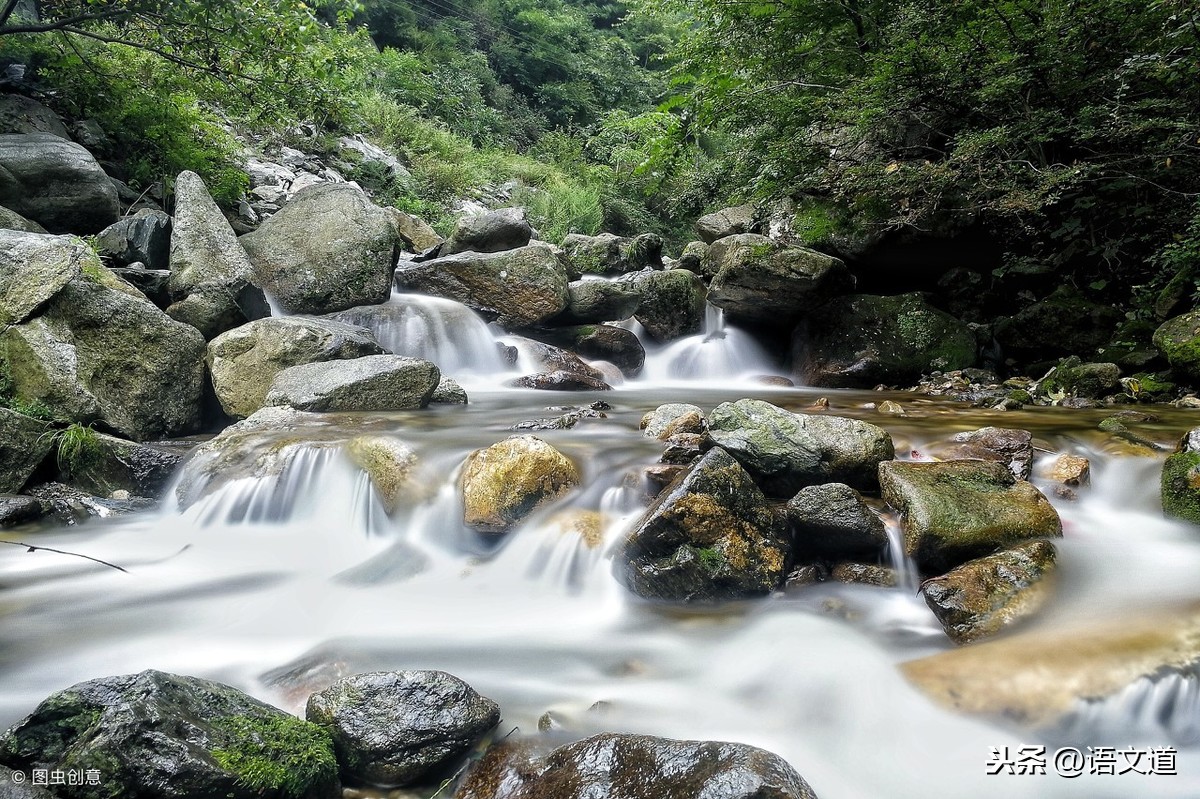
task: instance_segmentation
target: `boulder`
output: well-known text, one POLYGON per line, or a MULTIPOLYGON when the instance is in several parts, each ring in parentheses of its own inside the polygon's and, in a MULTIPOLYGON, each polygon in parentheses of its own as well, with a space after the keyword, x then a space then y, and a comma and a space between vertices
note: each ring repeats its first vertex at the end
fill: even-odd
POLYGON ((422 219, 394 208, 388 208, 396 221, 398 234, 402 242, 412 251, 416 253, 423 253, 444 243, 444 239, 429 225, 422 219))
POLYGON ((229 799, 332 799, 340 795, 332 741, 325 729, 296 718, 223 684, 148 670, 139 674, 108 677, 81 683, 51 695, 0 740, 0 764, 29 773, 36 768, 63 771, 99 769, 101 786, 55 785, 55 795, 67 799, 94 799, 101 796, 183 798, 188 797, 225 797, 229 799))
POLYGON ((487 448, 473 451, 464 463, 460 484, 464 500, 464 523, 472 529, 487 533, 505 533, 536 509, 558 498, 580 483, 581 475, 575 464, 566 456, 539 438, 526 435, 510 437, 487 448))
POLYGON ((1193 311, 1168 320, 1155 330, 1153 337, 1154 346, 1165 356, 1172 368, 1187 380, 1200 381, 1200 311, 1193 311))
POLYGON ((98 422, 126 437, 140 441, 187 434, 199 427, 204 376, 204 339, 197 330, 170 318, 133 289, 102 269, 93 274, 85 268, 85 275, 74 279, 53 298, 41 316, 7 329, 0 337, 0 359, 7 362, 17 400, 42 403, 59 422, 98 422))
POLYGON ((1032 472, 1033 454, 1032 433, 1026 430, 991 427, 986 427, 977 430, 955 434, 947 444, 930 448, 930 453, 942 460, 982 460, 999 462, 1006 465, 1017 480, 1027 480, 1032 472))
POLYGON ((731 600, 766 595, 781 585, 791 554, 791 542, 786 523, 730 453, 714 447, 693 464, 689 471, 663 490, 625 538, 614 564, 621 579, 635 594, 646 598, 690 602, 731 600))
POLYGON ((527 220, 525 208, 515 207, 495 210, 481 215, 468 215, 459 219, 454 230, 442 250, 442 255, 450 255, 469 251, 479 253, 493 253, 526 247, 531 242, 532 228, 527 220))
POLYGON ((635 314, 641 302, 641 296, 635 285, 621 281, 595 280, 580 280, 568 284, 568 304, 565 310, 553 320, 555 324, 584 324, 626 320, 635 314))
POLYGON ((661 269, 663 240, 655 234, 646 234, 633 238, 623 238, 610 233, 602 233, 596 237, 579 234, 570 234, 563 239, 562 247, 572 278, 584 275, 614 275, 646 269, 661 269))
POLYGON ((500 707, 458 678, 441 671, 400 671, 366 673, 343 678, 308 699, 306 719, 330 731, 345 782, 384 787, 418 784, 433 779, 464 756, 500 721, 500 707))
POLYGON ((574 371, 555 370, 553 371, 526 375, 509 381, 508 385, 512 387, 554 391, 606 391, 611 390, 611 386, 600 378, 574 371))
POLYGON ((27 219, 19 214, 7 208, 0 206, 0 230, 13 230, 32 233, 46 233, 47 231, 40 225, 27 219))
POLYGON ((724 310, 731 319, 778 326, 793 327, 803 315, 836 296, 853 290, 854 278, 841 260, 814 250, 798 247, 781 247, 764 237, 747 234, 716 241, 707 250, 702 272, 715 274, 709 286, 708 301, 724 310))
POLYGON ((64 140, 71 140, 70 133, 57 113, 33 98, 18 94, 6 92, 0 95, 0 134, 49 134, 64 140))
POLYGON ((440 380, 440 372, 434 364, 419 359, 393 355, 372 355, 354 359, 309 363, 286 368, 277 373, 265 397, 265 405, 286 406, 302 411, 329 412, 395 411, 422 408, 427 405, 440 380))
MULTIPOLYGON (((109 256, 116 265, 123 267, 140 262, 145 269, 165 270, 170 268, 172 232, 172 220, 164 211, 144 209, 131 216, 124 218, 101 231, 96 240, 97 251, 103 256, 109 256)), ((193 181, 185 181, 182 218, 193 225, 197 225, 198 201, 195 192, 197 188, 193 181)), ((214 241, 220 236, 212 234, 208 241, 202 241, 199 230, 192 230, 195 237, 185 243, 187 247, 202 247, 207 244, 215 248, 229 243, 214 241)), ((247 276, 250 266, 243 256, 241 260, 247 276)), ((180 199, 177 185, 177 214, 181 213, 179 206, 180 199)), ((201 253, 192 257, 203 257, 201 253)))
POLYGON ((69 236, 50 236, 5 229, 0 229, 0 328, 24 322, 37 312, 72 280, 80 276, 84 267, 94 272, 102 269, 99 259, 80 239, 69 236))
POLYGON ((606 733, 569 744, 544 754, 527 743, 504 743, 491 747, 480 762, 471 769, 455 794, 455 799, 742 799, 816 799, 815 793, 795 770, 778 756, 761 749, 738 743, 683 741, 628 734, 606 733))
POLYGON ((559 371, 570 372, 599 380, 603 377, 602 373, 582 361, 578 356, 571 352, 555 346, 531 339, 522 339, 520 347, 524 356, 535 364, 535 366, 548 372, 559 371))
POLYGON ((754 229, 756 211, 753 205, 746 204, 738 206, 725 208, 699 218, 695 224, 696 232, 705 243, 711 244, 720 239, 735 235, 749 233, 754 229))
POLYGON ((973 332, 966 324, 929 305, 919 293, 894 296, 852 295, 835 299, 813 312, 797 327, 793 337, 793 360, 797 375, 810 386, 870 388, 880 384, 910 384, 931 370, 948 371, 970 367, 976 362, 976 340, 973 332))
POLYGON ((128 267, 120 267, 109 270, 116 276, 133 286, 157 307, 165 311, 172 303, 169 286, 171 274, 169 270, 153 270, 145 269, 142 264, 136 263, 128 267))
POLYGON ((79 145, 49 133, 0 135, 0 205, 41 225, 53 233, 94 234, 118 220, 120 209, 116 188, 89 152, 79 145))
POLYGON ((287 368, 303 364, 351 359, 385 353, 368 329, 330 319, 306 317, 271 317, 254 321, 224 333, 208 343, 207 358, 214 389, 224 411, 233 418, 245 418, 263 406, 269 389, 277 374, 287 368))
POLYGON ((1165 515, 1200 525, 1200 427, 1193 429, 1183 436, 1176 451, 1167 457, 1162 468, 1160 484, 1160 496, 1165 515))
POLYGON ((834 562, 857 557, 879 557, 887 550, 888 540, 884 522, 866 504, 859 493, 844 483, 827 483, 803 488, 787 502, 786 513, 795 535, 795 546, 798 558, 809 560, 820 559, 834 562))
POLYGON ((645 363, 645 349, 635 334, 626 328, 609 325, 578 325, 565 327, 537 328, 521 331, 528 337, 569 350, 584 358, 612 363, 627 377, 637 376, 645 363))
POLYGON ((391 292, 391 278, 401 243, 393 214, 372 204, 360 188, 348 183, 328 183, 301 189, 285 207, 239 240, 253 264, 257 281, 286 313, 329 313, 359 306, 386 302, 391 292))
POLYGON ((443 375, 430 400, 430 404, 469 404, 469 398, 463 387, 450 377, 443 375))
POLYGON ((49 425, 45 422, 22 414, 16 411, 0 406, 0 493, 9 494, 21 490, 54 446, 49 425))
MULTIPOLYGON (((9 494, 0 494, 0 528, 11 527, 37 520, 46 515, 47 510, 39 500, 33 497, 9 494)), ((2 782, 0 782, 0 799, 6 799, 2 782)))
POLYGON ((1056 548, 1048 541, 1035 541, 967 562, 942 575, 924 581, 921 586, 921 593, 950 638, 960 645, 993 635, 1015 623, 1038 612, 1050 598, 1052 578, 1056 567, 1056 548))
POLYGON ((843 482, 858 488, 873 489, 876 485, 878 465, 894 457, 894 447, 890 435, 883 429, 865 422, 842 417, 793 413, 761 400, 744 399, 731 403, 722 403, 709 414, 709 432, 714 441, 737 459, 756 479, 769 496, 792 497, 801 487, 832 482, 843 482))
POLYGON ((187 449, 179 446, 136 443, 93 431, 74 459, 59 458, 62 481, 97 497, 109 497, 120 490, 135 496, 155 498, 161 495, 168 486, 187 449))
POLYGON ((396 270, 395 279, 397 289, 435 295, 458 301, 512 329, 534 325, 558 315, 566 308, 569 300, 567 276, 553 249, 544 245, 533 245, 517 249, 493 253, 464 252, 419 263, 404 263, 396 270))
POLYGON ((347 443, 345 451, 351 462, 367 474, 386 512, 393 513, 401 504, 404 498, 417 496, 420 490, 413 479, 418 457, 409 445, 394 437, 383 435, 364 435, 355 437, 347 443))
POLYGON ((913 558, 925 575, 941 574, 965 562, 1032 539, 1060 537, 1063 527, 1057 513, 1040 491, 1027 481, 1017 481, 1005 464, 981 461, 908 462, 890 461, 879 464, 879 477, 883 498, 902 514, 901 524, 906 555, 913 558))
POLYGON ((229 224, 210 195, 202 179, 196 173, 185 171, 178 176, 175 187, 176 213, 170 235, 170 291, 173 301, 166 311, 173 318, 195 327, 209 340, 226 331, 253 320, 269 316, 271 312, 261 288, 256 284, 252 265, 229 224))
POLYGON ((1049 296, 1024 308, 1013 316, 999 321, 994 328, 995 337, 1005 355, 1021 363, 1030 363, 1074 355, 1084 357, 1090 356, 1112 339, 1114 331, 1124 320, 1122 312, 1111 304, 1092 303, 1070 285, 1062 285, 1049 296))
POLYGON ((643 435, 660 440, 665 440, 679 433, 707 433, 708 425, 701 407, 685 403, 667 403, 659 406, 642 417, 640 425, 643 435))
POLYGON ((1066 486, 1090 486, 1090 461, 1085 457, 1064 453, 1059 455, 1051 465, 1046 473, 1047 478, 1066 486))
POLYGON ((677 262, 677 268, 685 269, 702 275, 707 278, 714 276, 702 271, 709 245, 701 241, 694 241, 688 243, 684 248, 677 262))
POLYGON ((1068 395, 1072 397, 1099 399, 1106 395, 1123 390, 1120 381, 1121 369, 1114 363, 1083 363, 1077 356, 1071 356, 1058 364, 1038 385, 1038 393, 1045 395, 1068 395))
POLYGON ((634 317, 642 324, 649 336, 657 342, 665 342, 701 332, 704 321, 707 291, 701 279, 694 273, 681 269, 635 273, 626 278, 643 298, 634 317))

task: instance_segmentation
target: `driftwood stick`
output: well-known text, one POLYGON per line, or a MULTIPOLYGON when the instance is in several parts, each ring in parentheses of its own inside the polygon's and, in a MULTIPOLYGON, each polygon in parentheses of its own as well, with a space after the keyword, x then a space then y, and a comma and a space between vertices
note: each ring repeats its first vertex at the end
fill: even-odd
POLYGON ((25 547, 28 552, 41 551, 46 551, 81 558, 115 569, 124 573, 129 573, 126 569, 117 565, 94 557, 79 553, 48 547, 29 544, 22 542, 4 540, 0 539, 0 544, 6 544, 25 547))

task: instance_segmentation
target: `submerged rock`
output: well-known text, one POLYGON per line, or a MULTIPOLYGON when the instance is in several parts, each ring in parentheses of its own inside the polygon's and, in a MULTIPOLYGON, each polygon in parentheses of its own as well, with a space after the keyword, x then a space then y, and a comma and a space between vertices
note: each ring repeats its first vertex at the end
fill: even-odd
POLYGON ((474 451, 465 462, 460 483, 464 500, 464 524, 480 532, 505 533, 538 508, 560 497, 580 482, 581 476, 575 464, 555 448, 538 438, 526 435, 510 437, 487 448, 474 451))
POLYGON ((312 695, 307 702, 306 719, 329 730, 333 740, 343 779, 350 783, 389 787, 417 784, 435 778, 464 755, 500 721, 499 705, 475 692, 468 684, 448 673, 437 671, 399 671, 360 674, 340 679, 328 688, 312 695))
POLYGON ((356 436, 347 443, 345 451, 350 460, 367 474, 385 510, 390 514, 396 510, 404 497, 417 494, 420 488, 414 484, 414 470, 418 459, 412 448, 404 442, 394 437, 381 435, 356 436))
POLYGON ((849 486, 841 483, 830 483, 803 488, 787 502, 787 516, 795 533, 795 545, 798 557, 810 559, 838 560, 846 558, 879 556, 887 549, 888 541, 884 522, 866 504, 859 493, 849 486))
POLYGON ((0 205, 42 226, 52 233, 94 234, 119 220, 120 206, 115 186, 90 153, 80 145, 48 133, 0 135, 0 205))
POLYGON ((426 407, 440 381, 440 372, 432 363, 419 359, 393 355, 372 355, 353 359, 303 364, 284 369, 275 376, 265 398, 265 405, 282 405, 303 411, 328 412, 396 411, 426 407))
POLYGON ((1035 541, 965 563, 940 576, 925 581, 920 588, 925 600, 951 639, 961 644, 992 635, 1040 610, 1050 598, 1052 576, 1056 567, 1056 551, 1054 545, 1046 541, 1035 541))
POLYGON ((1063 527, 1057 513, 1042 493, 1030 483, 1016 480, 1008 468, 1000 463, 981 461, 910 462, 891 461, 879 465, 879 478, 884 500, 902 513, 901 524, 906 555, 915 559, 923 574, 937 575, 965 562, 1032 539, 1060 537, 1063 527))
POLYGON ((231 799, 332 799, 340 795, 332 741, 322 728, 296 718, 225 685, 192 677, 147 671, 134 675, 109 677, 83 682, 51 695, 0 740, 0 764, 29 773, 36 769, 65 772, 98 769, 100 785, 55 785, 56 795, 70 799, 96 799, 100 797, 227 797, 231 799))
POLYGON ((816 795, 799 774, 781 758, 764 750, 738 743, 682 741, 627 734, 605 733, 543 753, 529 743, 505 743, 492 747, 467 775, 455 794, 455 799, 685 799, 816 799, 816 795))
POLYGON ((630 590, 642 597, 678 601, 720 601, 765 595, 780 586, 791 556, 791 543, 786 523, 734 458, 723 449, 712 448, 661 494, 629 532, 615 561, 615 569, 630 590))
POLYGON ((532 236, 532 229, 527 219, 525 208, 514 207, 500 209, 477 215, 468 215, 459 219, 454 230, 442 250, 441 255, 450 255, 463 252, 492 253, 522 248, 529 244, 532 236))
POLYGON ((663 271, 651 271, 635 273, 627 278, 643 298, 635 316, 652 339, 659 342, 665 342, 701 332, 704 320, 707 291, 702 280, 694 273, 681 269, 671 269, 663 271))

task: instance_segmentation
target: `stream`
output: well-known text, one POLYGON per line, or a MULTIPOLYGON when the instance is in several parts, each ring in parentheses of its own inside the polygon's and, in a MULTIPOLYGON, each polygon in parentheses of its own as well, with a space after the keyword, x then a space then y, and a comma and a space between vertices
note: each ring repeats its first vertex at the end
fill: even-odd
MULTIPOLYGON (((638 432, 641 415, 666 402, 692 402, 708 411, 721 402, 753 396, 799 412, 826 396, 830 413, 863 419, 888 429, 902 458, 956 433, 989 425, 1029 429, 1041 451, 1078 453, 1092 460, 1092 484, 1074 501, 1058 497, 1035 475, 1064 521, 1056 599, 1027 627, 1054 629, 1133 614, 1150 619, 1167 607, 1200 600, 1200 534, 1161 516, 1157 488, 1163 453, 1147 457, 1096 429, 1111 412, 1040 408, 1004 412, 900 392, 867 392, 766 386, 755 377, 780 369, 754 342, 712 313, 703 334, 649 351, 644 375, 600 394, 504 389, 504 381, 523 372, 493 356, 503 335, 454 303, 396 296, 385 319, 364 317, 388 349, 431 359, 466 387, 471 404, 388 414, 329 416, 278 476, 230 481, 181 513, 169 500, 158 512, 9 531, 4 537, 84 553, 128 568, 127 574, 76 558, 0 547, 0 727, 15 723, 51 692, 94 677, 152 668, 223 681, 298 714, 309 693, 348 673, 390 669, 443 669, 500 703, 503 729, 534 734, 545 714, 575 738, 603 730, 745 742, 776 752, 792 764, 823 799, 997 797, 1117 799, 1200 796, 1200 701, 1193 676, 1176 685, 1136 687, 1080 717, 1067 738, 1073 744, 1178 748, 1178 775, 987 775, 990 750, 1046 742, 1019 728, 949 713, 910 686, 896 668, 903 661, 954 648, 909 580, 895 589, 829 583, 791 589, 763 600, 718 608, 656 606, 630 595, 612 577, 612 549, 646 505, 640 471, 657 460, 662 446, 638 432), (582 486, 499 540, 463 527, 456 473, 467 453, 505 438, 517 422, 560 415, 548 407, 585 405, 600 399, 611 405, 604 418, 583 418, 574 429, 533 431, 574 460, 583 472, 582 486), (387 515, 368 481, 337 447, 338 434, 366 430, 394 433, 417 451, 426 492, 409 506, 387 515), (572 531, 571 512, 600 511, 601 540, 572 531), (882 416, 873 406, 887 398, 902 404, 906 417, 882 416)), ((1168 449, 1196 422, 1196 412, 1155 406, 1159 421, 1137 430, 1168 449)), ((253 446, 272 446, 271 432, 253 446)))

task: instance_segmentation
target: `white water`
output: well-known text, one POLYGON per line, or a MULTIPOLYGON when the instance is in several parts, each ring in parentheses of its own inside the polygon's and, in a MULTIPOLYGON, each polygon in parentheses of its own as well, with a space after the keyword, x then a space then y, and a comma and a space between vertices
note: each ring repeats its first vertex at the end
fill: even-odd
POLYGON ((689 381, 704 381, 708 383, 737 382, 750 382, 753 378, 779 373, 779 367, 762 347, 747 333, 725 323, 723 310, 708 303, 703 328, 700 333, 657 347, 647 347, 647 357, 642 376, 643 381, 652 384, 676 384, 689 381))

